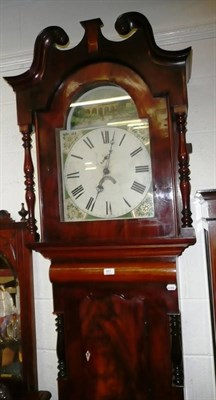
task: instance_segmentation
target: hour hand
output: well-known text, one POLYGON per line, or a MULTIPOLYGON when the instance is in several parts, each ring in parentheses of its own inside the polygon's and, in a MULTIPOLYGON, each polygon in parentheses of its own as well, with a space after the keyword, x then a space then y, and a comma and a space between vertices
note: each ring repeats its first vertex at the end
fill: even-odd
POLYGON ((105 176, 102 177, 99 182, 97 186, 96 185, 97 195, 95 201, 96 202, 98 196, 104 189, 103 183, 107 180, 110 180, 114 185, 116 182, 116 181, 113 177, 105 175, 105 176))
POLYGON ((98 187, 97 185, 97 190, 100 192, 104 190, 103 183, 107 180, 111 181, 114 185, 116 182, 116 180, 112 177, 108 175, 104 175, 106 176, 103 176, 99 182, 98 187))

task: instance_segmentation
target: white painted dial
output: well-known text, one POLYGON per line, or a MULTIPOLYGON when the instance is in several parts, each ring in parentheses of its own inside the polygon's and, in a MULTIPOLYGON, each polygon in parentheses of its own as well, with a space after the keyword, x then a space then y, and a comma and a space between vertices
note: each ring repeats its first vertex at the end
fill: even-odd
POLYGON ((92 130, 77 139, 70 149, 65 163, 63 180, 67 192, 75 206, 83 212, 95 218, 110 219, 119 218, 133 211, 143 200, 149 191, 151 184, 151 168, 150 155, 143 142, 136 135, 129 132, 127 130, 115 127, 110 128, 106 126, 92 130))

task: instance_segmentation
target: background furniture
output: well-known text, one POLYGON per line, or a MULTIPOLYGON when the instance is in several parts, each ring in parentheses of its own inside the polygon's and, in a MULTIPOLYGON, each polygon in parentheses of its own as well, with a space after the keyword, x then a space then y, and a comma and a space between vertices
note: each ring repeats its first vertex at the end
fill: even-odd
POLYGON ((35 334, 34 295, 33 286, 32 255, 31 250, 26 247, 27 229, 27 224, 23 216, 23 222, 14 222, 7 211, 1 209, 0 214, 0 320, 0 395, 2 399, 15 400, 47 400, 52 397, 48 392, 38 391, 37 382, 36 339, 35 334))
POLYGON ((207 263, 208 277, 209 289, 210 301, 211 319, 212 325, 213 347, 214 354, 215 372, 216 370, 216 192, 215 188, 210 190, 202 190, 197 193, 197 197, 203 201, 204 200, 207 205, 207 209, 203 218, 205 222, 204 227, 206 250, 207 263))

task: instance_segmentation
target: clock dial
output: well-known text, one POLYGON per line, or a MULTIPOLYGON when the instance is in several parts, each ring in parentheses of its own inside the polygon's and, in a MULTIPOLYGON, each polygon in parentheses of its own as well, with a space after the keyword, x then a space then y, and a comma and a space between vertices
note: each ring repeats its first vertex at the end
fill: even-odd
POLYGON ((116 219, 147 218, 154 216, 154 203, 152 191, 152 175, 150 151, 150 145, 149 122, 147 118, 139 118, 136 107, 132 99, 124 89, 116 85, 107 84, 88 89, 71 104, 66 123, 66 130, 61 130, 57 132, 59 136, 61 159, 61 200, 60 202, 62 221, 91 221, 95 219, 116 219))
POLYGON ((73 207, 85 215, 85 220, 88 216, 92 221, 92 218, 112 219, 119 218, 132 218, 136 217, 136 209, 145 199, 148 193, 150 197, 151 187, 151 165, 149 153, 143 141, 140 139, 138 134, 133 134, 124 129, 104 126, 87 132, 81 130, 73 131, 73 143, 67 155, 62 178, 65 190, 64 209, 64 219, 67 214, 67 198, 69 198, 73 207))

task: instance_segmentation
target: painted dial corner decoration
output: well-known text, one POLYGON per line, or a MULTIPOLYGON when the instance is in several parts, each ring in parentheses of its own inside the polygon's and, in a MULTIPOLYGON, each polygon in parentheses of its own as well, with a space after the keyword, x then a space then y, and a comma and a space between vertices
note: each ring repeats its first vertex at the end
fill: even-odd
POLYGON ((76 102, 71 104, 71 109, 68 115, 66 129, 57 132, 60 140, 61 166, 62 208, 61 213, 63 222, 118 219, 147 218, 154 216, 154 207, 152 189, 152 177, 150 151, 150 143, 148 119, 140 119, 137 115, 137 111, 132 99, 122 88, 112 85, 103 85, 87 91, 76 102))

